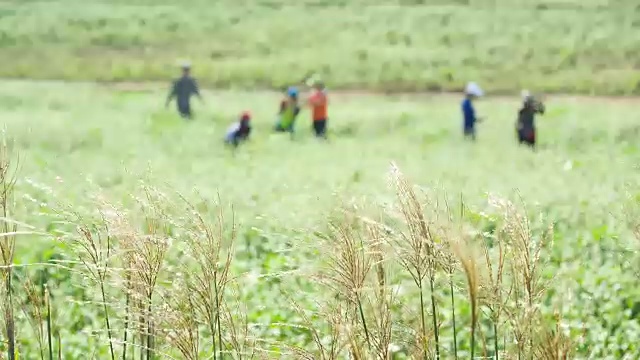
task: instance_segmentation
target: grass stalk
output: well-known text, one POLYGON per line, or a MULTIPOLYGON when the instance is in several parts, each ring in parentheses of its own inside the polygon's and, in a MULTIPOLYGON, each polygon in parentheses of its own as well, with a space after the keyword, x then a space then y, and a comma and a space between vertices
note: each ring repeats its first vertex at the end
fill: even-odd
MULTIPOLYGON (((425 217, 425 210, 419 200, 412 186, 400 171, 394 163, 391 170, 391 179, 395 188, 400 211, 408 230, 406 234, 401 234, 394 247, 400 248, 399 259, 403 267, 407 270, 422 294, 423 290, 422 286, 424 278, 428 276, 430 289, 433 330, 435 345, 436 359, 440 359, 440 343, 437 304, 435 293, 435 282, 438 262, 442 252, 436 247, 431 228, 433 224, 425 217)), ((426 329, 424 325, 421 330, 426 339, 426 329)), ((424 307, 424 298, 420 304, 424 307)), ((426 350, 422 353, 427 357, 426 350)))
POLYGON ((52 330, 51 309, 50 294, 48 289, 45 285, 45 292, 46 314, 46 318, 47 334, 48 346, 49 360, 53 360, 53 353, 52 330))
POLYGON ((435 296, 435 292, 434 285, 435 279, 432 277, 430 277, 430 293, 431 299, 432 315, 432 319, 434 330, 435 349, 436 353, 436 359, 440 359, 439 335, 438 323, 437 316, 437 308, 435 296))
POLYGON ((494 339, 494 345, 495 359, 498 360, 499 360, 499 344, 498 329, 497 322, 495 321, 493 321, 494 339))
POLYGON ((12 306, 13 302, 11 292, 10 280, 8 280, 6 289, 8 293, 5 305, 8 309, 5 309, 5 328, 7 339, 8 347, 7 345, 8 359, 11 360, 15 360, 15 335, 14 318, 12 306))
POLYGON ((109 342, 109 344, 111 359, 115 360, 115 352, 113 344, 113 338, 112 331, 110 323, 109 311, 108 311, 106 295, 104 281, 101 281, 100 284, 101 295, 102 299, 103 311, 105 318, 105 325, 107 330, 107 334, 109 342))
POLYGON ((107 274, 108 269, 107 266, 107 262, 111 255, 111 250, 112 246, 111 241, 111 236, 107 234, 106 243, 106 258, 104 262, 105 268, 102 269, 102 273, 100 281, 100 286, 103 308, 105 319, 105 324, 107 331, 111 360, 116 360, 116 356, 113 344, 114 342, 113 335, 110 323, 110 317, 107 305, 107 300, 105 288, 105 281, 107 274))
POLYGON ((10 174, 11 162, 9 156, 9 150, 5 139, 3 139, 0 149, 0 201, 2 220, 2 225, 0 241, 0 276, 3 282, 0 302, 4 313, 5 334, 7 347, 7 358, 10 360, 15 360, 16 354, 16 335, 14 311, 13 286, 12 280, 14 274, 13 267, 15 252, 17 225, 9 221, 11 215, 10 206, 10 199, 13 193, 13 189, 15 182, 15 174, 10 174))
MULTIPOLYGON (((370 244, 362 238, 359 220, 350 210, 342 209, 344 218, 331 223, 332 235, 326 238, 327 242, 324 246, 335 250, 331 254, 327 263, 326 272, 322 277, 334 294, 347 302, 346 306, 351 312, 353 324, 358 327, 362 326, 366 343, 368 350, 374 351, 372 336, 365 312, 362 292, 369 277, 374 261, 374 256, 367 251, 370 244)), ((359 344, 362 356, 370 354, 360 343, 357 332, 352 329, 350 335, 352 344, 359 344)))
POLYGON ((221 322, 220 295, 218 290, 217 273, 214 277, 214 284, 215 306, 215 310, 216 312, 215 317, 216 325, 218 340, 218 357, 222 360, 222 346, 223 348, 221 329, 221 322))
MULTIPOLYGON (((212 352, 213 360, 217 360, 218 357, 217 352, 217 348, 216 344, 217 342, 216 333, 217 335, 216 328, 216 322, 210 320, 209 325, 209 331, 211 332, 212 352)), ((215 318, 215 314, 211 314, 210 316, 212 319, 215 318)))
POLYGON ((46 323, 46 307, 44 295, 44 285, 42 285, 40 289, 37 289, 27 276, 23 282, 23 290, 26 296, 26 300, 22 308, 24 314, 27 320, 29 321, 37 339, 40 359, 45 360, 45 331, 44 327, 46 323))
POLYGON ((368 328, 363 309, 362 303, 359 295, 357 293, 356 296, 357 305, 359 313, 365 334, 365 338, 368 345, 371 346, 371 342, 368 328))
POLYGON ((451 307, 452 315, 452 324, 453 336, 454 354, 454 358, 458 360, 457 338, 456 319, 454 289, 453 284, 452 273, 449 280, 450 290, 451 307))
POLYGON ((428 358, 427 348, 426 343, 426 336, 427 332, 426 328, 425 309, 424 298, 422 286, 419 286, 420 302, 421 322, 422 338, 423 360, 427 360, 428 358))
POLYGON ((472 315, 471 336, 471 340, 470 359, 473 360, 475 357, 475 339, 477 323, 476 324, 477 315, 476 311, 477 311, 476 307, 472 305, 472 315))
POLYGON ((114 340, 110 322, 107 297, 105 286, 108 274, 108 270, 112 244, 107 222, 102 218, 106 234, 106 242, 103 242, 103 236, 98 232, 94 234, 91 227, 86 224, 82 224, 83 220, 80 216, 76 216, 81 224, 79 227, 80 239, 72 239, 72 244, 75 245, 75 250, 90 277, 99 285, 102 309, 109 344, 109 348, 111 360, 116 360, 115 351, 113 345, 114 340))
POLYGON ((456 244, 455 250, 460 259, 467 280, 469 300, 471 307, 471 330, 470 335, 471 339, 470 348, 470 359, 474 359, 475 355, 476 339, 478 312, 479 279, 479 277, 476 260, 475 256, 468 245, 464 249, 460 244, 456 244))
MULTIPOLYGON (((372 343, 371 341, 371 337, 365 316, 362 301, 362 297, 361 288, 356 287, 354 290, 355 295, 360 318, 361 318, 363 329, 365 333, 365 338, 368 346, 371 348, 372 343)), ((366 246, 362 238, 360 238, 359 245, 359 249, 360 259, 362 259, 362 264, 367 263, 367 259, 368 257, 366 253, 366 246)), ((370 268, 372 263, 370 261, 373 259, 369 259, 368 265, 363 268, 367 270, 363 274, 363 280, 361 286, 364 285, 364 278, 365 280, 369 271, 368 267, 370 268)))
POLYGON ((176 274, 169 289, 165 289, 164 294, 161 292, 160 300, 163 311, 157 327, 160 333, 164 333, 164 337, 168 345, 176 349, 180 352, 182 359, 189 360, 197 360, 199 347, 199 325, 195 315, 195 308, 193 302, 193 292, 188 291, 188 284, 184 279, 181 274, 176 274))
POLYGON ((152 297, 150 293, 147 299, 148 303, 147 304, 146 323, 147 327, 146 332, 146 360, 152 360, 153 352, 153 341, 152 337, 153 332, 152 323, 152 297))
POLYGON ((125 281, 126 286, 125 297, 125 316, 124 320, 123 341, 123 345, 122 349, 121 360, 126 360, 127 356, 128 335, 129 331, 130 313, 130 290, 129 292, 130 286, 131 276, 127 269, 125 281))
POLYGON ((198 317, 200 322, 207 325, 210 333, 212 353, 210 357, 216 360, 222 359, 224 350, 222 328, 222 320, 224 305, 224 296, 225 288, 229 282, 229 273, 233 255, 233 248, 236 237, 235 221, 232 219, 231 232, 229 236, 225 234, 226 227, 221 207, 217 217, 216 227, 212 226, 203 216, 198 209, 182 196, 180 197, 186 206, 185 212, 190 216, 185 220, 186 240, 188 255, 185 259, 197 270, 188 280, 189 287, 194 296, 191 302, 194 306, 194 316, 198 317))
MULTIPOLYGON (((141 327, 139 337, 140 346, 139 351, 139 358, 140 360, 144 360, 145 358, 145 350, 147 346, 146 343, 146 337, 144 333, 145 332, 144 328, 146 327, 146 322, 144 316, 145 315, 141 315, 139 321, 140 321, 140 325, 141 327)), ((141 312, 142 312, 146 311, 143 307, 141 312)))

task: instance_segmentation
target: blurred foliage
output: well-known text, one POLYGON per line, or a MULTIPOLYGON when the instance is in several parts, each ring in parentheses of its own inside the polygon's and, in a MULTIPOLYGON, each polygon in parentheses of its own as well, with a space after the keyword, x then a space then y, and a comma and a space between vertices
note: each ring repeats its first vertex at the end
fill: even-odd
POLYGON ((470 80, 479 81, 488 90, 497 92, 516 91, 523 87, 549 92, 568 92, 610 94, 640 94, 640 52, 635 35, 640 25, 638 3, 632 0, 617 0, 613 6, 604 0, 489 0, 433 1, 405 0, 383 1, 374 0, 242 1, 235 0, 125 1, 76 0, 34 1, 11 0, 0 3, 0 76, 48 79, 122 81, 165 80, 174 74, 177 61, 186 58, 192 59, 201 82, 219 87, 276 88, 299 82, 307 73, 320 73, 332 88, 363 88, 392 91, 407 90, 459 90, 470 80), (47 58, 47 66, 42 66, 42 58, 47 58))

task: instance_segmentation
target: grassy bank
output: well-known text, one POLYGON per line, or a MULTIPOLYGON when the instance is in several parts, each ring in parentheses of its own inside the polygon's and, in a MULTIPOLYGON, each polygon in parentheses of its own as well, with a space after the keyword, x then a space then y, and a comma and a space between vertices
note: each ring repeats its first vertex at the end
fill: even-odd
POLYGON ((214 2, 197 0, 165 1, 32 1, 10 0, 0 4, 0 76, 22 78, 92 80, 166 80, 175 74, 175 65, 182 57, 191 59, 202 82, 219 87, 278 87, 299 81, 310 72, 322 73, 332 88, 362 88, 396 90, 458 90, 470 79, 478 81, 489 90, 507 92, 525 87, 547 92, 615 94, 638 94, 640 90, 638 42, 634 35, 640 27, 640 9, 634 1, 620 0, 613 5, 601 0, 573 1, 519 1, 513 0, 415 1, 258 1, 221 0, 214 2))

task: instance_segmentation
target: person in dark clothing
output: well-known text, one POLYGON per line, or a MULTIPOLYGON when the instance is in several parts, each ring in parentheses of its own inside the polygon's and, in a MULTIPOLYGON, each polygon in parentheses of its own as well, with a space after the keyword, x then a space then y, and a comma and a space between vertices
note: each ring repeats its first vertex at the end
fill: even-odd
POLYGON ((169 95, 166 102, 166 107, 168 107, 173 98, 176 98, 177 110, 182 117, 186 119, 191 119, 193 115, 191 109, 190 98, 194 95, 198 97, 202 102, 203 100, 198 89, 197 81, 190 75, 191 69, 190 64, 182 64, 182 76, 173 82, 169 95))
POLYGON ((251 117, 250 112, 246 111, 241 114, 240 119, 229 128, 225 137, 225 142, 226 142, 234 147, 238 147, 240 143, 248 139, 251 132, 251 127, 250 123, 251 117))
POLYGON ((473 106, 473 102, 476 98, 480 97, 484 94, 482 90, 476 83, 471 82, 466 85, 465 91, 465 97, 461 105, 463 116, 463 132, 465 137, 474 140, 476 139, 475 124, 481 120, 476 115, 475 110, 473 106))
POLYGON ((536 100, 528 91, 523 91, 523 107, 519 110, 517 119, 516 128, 519 144, 525 144, 535 149, 536 139, 535 116, 538 114, 544 114, 545 110, 544 104, 541 102, 536 100))

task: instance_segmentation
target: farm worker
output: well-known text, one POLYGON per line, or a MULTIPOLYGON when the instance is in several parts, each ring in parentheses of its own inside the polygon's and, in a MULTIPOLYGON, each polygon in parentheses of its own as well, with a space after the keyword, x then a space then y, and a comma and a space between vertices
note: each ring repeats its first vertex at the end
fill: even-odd
POLYGON ((328 118, 327 105, 328 102, 326 90, 323 82, 317 79, 313 84, 314 89, 309 98, 307 103, 311 107, 313 127, 316 137, 321 138, 326 138, 326 127, 328 118))
POLYGON ((475 110, 473 106, 473 101, 477 98, 483 96, 484 92, 475 82, 470 82, 466 85, 465 92, 465 97, 461 105, 463 116, 463 128, 464 136, 473 140, 475 140, 476 137, 475 126, 476 123, 482 120, 476 116, 475 110))
POLYGON ((525 144, 533 148, 535 147, 536 138, 535 119, 536 114, 544 114, 545 110, 544 104, 538 100, 526 90, 522 91, 523 105, 518 114, 516 127, 519 144, 525 144))
POLYGON ((229 128, 225 137, 225 142, 235 147, 236 147, 243 141, 247 140, 251 132, 251 124, 250 126, 251 115, 249 111, 244 111, 240 116, 239 120, 233 123, 230 128, 229 128))
POLYGON ((300 108, 298 104, 298 89, 295 87, 289 87, 287 91, 287 96, 280 102, 279 117, 278 121, 275 127, 275 131, 280 132, 289 132, 293 134, 295 121, 300 111, 300 108))
POLYGON ((189 120, 192 116, 192 113, 190 103, 191 96, 196 95, 203 102, 196 80, 190 75, 191 71, 191 66, 188 62, 181 65, 182 72, 182 76, 174 81, 166 101, 166 108, 174 97, 176 100, 178 113, 184 118, 189 120))

